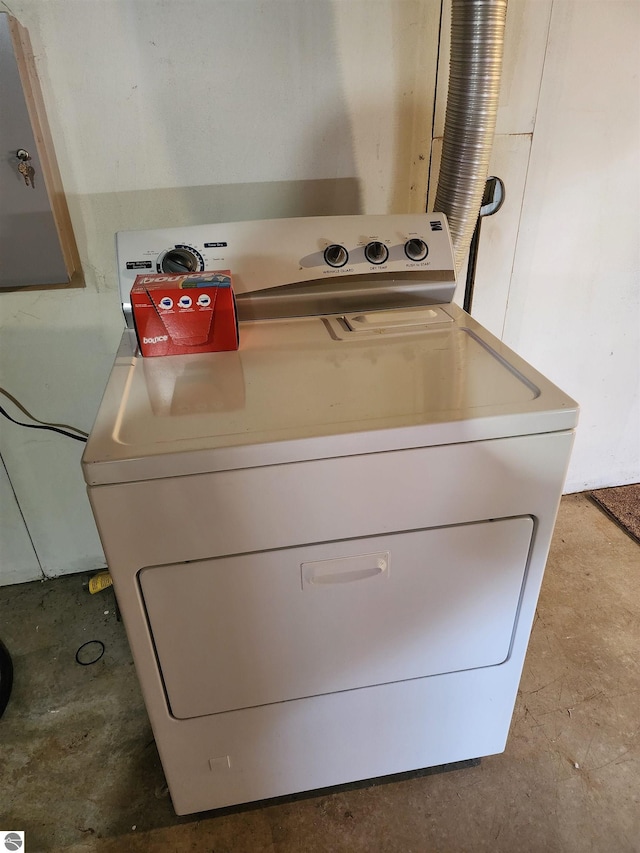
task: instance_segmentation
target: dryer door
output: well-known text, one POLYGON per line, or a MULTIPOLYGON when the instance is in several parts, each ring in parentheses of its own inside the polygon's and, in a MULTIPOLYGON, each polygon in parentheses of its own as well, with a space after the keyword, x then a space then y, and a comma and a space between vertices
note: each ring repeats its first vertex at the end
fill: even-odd
POLYGON ((533 520, 529 516, 399 533, 142 569, 138 576, 170 710, 175 717, 187 718, 460 670, 498 665, 508 659, 533 529, 533 520))

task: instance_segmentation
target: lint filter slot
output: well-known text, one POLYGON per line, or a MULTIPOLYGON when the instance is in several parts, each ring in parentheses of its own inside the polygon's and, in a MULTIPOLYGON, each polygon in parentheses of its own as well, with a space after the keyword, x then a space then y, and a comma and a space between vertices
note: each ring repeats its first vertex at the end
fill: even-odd
POLYGON ((424 306, 412 308, 403 308, 344 314, 344 322, 349 329, 354 332, 368 332, 393 328, 423 327, 427 325, 446 323, 450 323, 454 320, 440 308, 431 306, 424 306))

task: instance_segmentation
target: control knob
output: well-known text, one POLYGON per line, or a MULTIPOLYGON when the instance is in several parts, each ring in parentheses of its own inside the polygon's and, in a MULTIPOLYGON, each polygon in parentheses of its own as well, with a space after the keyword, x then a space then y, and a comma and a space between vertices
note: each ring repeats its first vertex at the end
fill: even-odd
POLYGON ((193 272, 200 271, 204 268, 201 257, 196 256, 196 252, 184 247, 176 247, 165 252, 159 260, 158 264, 159 272, 163 272, 169 274, 187 274, 193 272))
POLYGON ((404 248, 406 256, 411 260, 416 262, 424 260, 428 253, 428 246, 424 241, 418 238, 412 238, 406 242, 404 248))
POLYGON ((326 263, 330 266, 336 268, 342 267, 347 263, 348 257, 348 252, 342 245, 336 244, 331 244, 324 250, 324 258, 326 263))
POLYGON ((373 241, 368 243, 364 251, 366 259, 373 264, 383 264, 387 259, 389 254, 387 246, 383 243, 378 241, 373 241))

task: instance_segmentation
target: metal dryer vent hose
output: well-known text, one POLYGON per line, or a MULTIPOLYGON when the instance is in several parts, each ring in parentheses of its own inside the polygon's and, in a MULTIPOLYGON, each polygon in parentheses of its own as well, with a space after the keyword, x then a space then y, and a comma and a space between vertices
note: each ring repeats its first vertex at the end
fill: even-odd
POLYGON ((452 0, 451 47, 449 82, 442 156, 434 210, 444 212, 448 217, 454 249, 456 268, 458 272, 464 264, 478 216, 487 179, 499 99, 507 0, 452 0))

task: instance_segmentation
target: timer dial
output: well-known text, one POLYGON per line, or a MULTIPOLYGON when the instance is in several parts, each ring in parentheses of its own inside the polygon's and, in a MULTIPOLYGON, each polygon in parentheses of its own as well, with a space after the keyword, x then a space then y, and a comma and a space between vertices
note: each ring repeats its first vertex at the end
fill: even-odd
POLYGON ((192 247, 188 246, 177 246, 168 250, 161 255, 157 263, 158 272, 177 275, 200 271, 204 271, 204 261, 199 252, 192 247))

